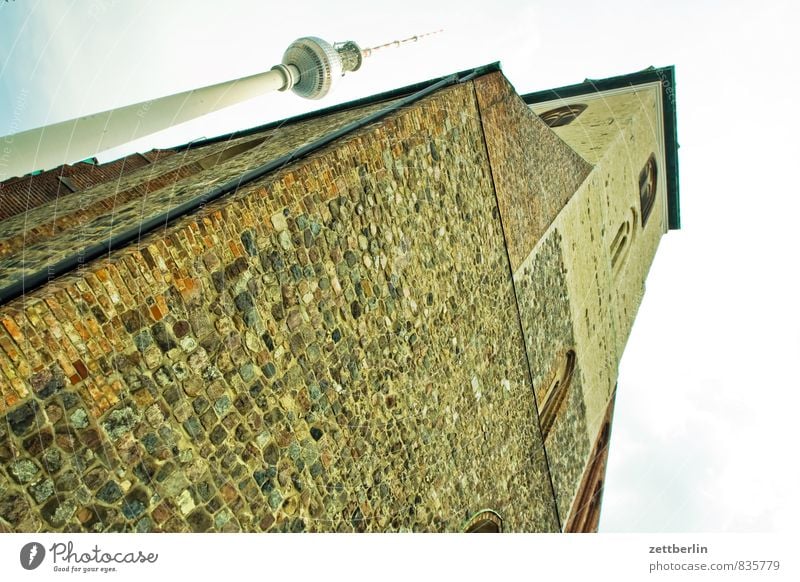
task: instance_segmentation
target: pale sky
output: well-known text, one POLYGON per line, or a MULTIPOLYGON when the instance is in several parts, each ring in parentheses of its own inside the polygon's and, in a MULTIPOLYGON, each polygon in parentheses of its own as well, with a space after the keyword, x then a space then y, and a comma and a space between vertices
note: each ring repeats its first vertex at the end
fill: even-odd
POLYGON ((421 43, 374 57, 324 101, 308 102, 288 94, 270 94, 254 103, 130 146, 131 151, 167 146, 259 124, 499 60, 505 74, 520 94, 640 70, 648 66, 676 65, 682 230, 664 236, 647 282, 647 291, 622 362, 600 531, 790 531, 797 517, 796 412, 800 382, 789 366, 800 352, 800 287, 797 276, 799 192, 793 177, 798 163, 795 64, 800 53, 793 2, 691 1, 523 1, 285 2, 124 2, 109 0, 19 0, 0 3, 0 135, 260 72, 279 62, 287 45, 299 36, 317 35, 331 42, 352 39, 366 47, 442 28, 446 32, 421 43))

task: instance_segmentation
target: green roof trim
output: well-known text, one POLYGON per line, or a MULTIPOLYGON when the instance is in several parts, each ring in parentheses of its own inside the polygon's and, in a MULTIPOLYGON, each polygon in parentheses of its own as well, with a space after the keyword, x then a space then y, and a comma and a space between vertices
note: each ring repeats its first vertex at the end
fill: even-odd
MULTIPOLYGON (((365 97, 363 98, 312 111, 287 118, 270 122, 259 126, 236 131, 218 136, 196 140, 170 149, 181 151, 259 133, 279 127, 326 116, 331 114, 365 106, 401 98, 412 94, 452 76, 451 74, 365 97)), ((453 73, 459 78, 463 80, 468 77, 472 78, 501 70, 499 61, 453 73)))
POLYGON ((668 220, 669 230, 681 229, 680 210, 678 152, 675 77, 674 65, 660 68, 651 67, 635 73, 602 79, 587 79, 581 83, 531 93, 521 96, 527 105, 562 99, 561 100, 593 93, 657 82, 661 84, 664 120, 665 151, 668 206, 668 220))

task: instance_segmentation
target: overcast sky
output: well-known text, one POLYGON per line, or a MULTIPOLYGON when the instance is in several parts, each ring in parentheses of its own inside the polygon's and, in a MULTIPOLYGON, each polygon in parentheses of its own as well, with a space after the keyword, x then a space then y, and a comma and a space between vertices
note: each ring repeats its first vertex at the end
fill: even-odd
POLYGON ((284 50, 296 37, 314 35, 330 41, 353 40, 366 47, 444 27, 445 32, 417 45, 375 56, 357 73, 344 79, 334 96, 320 102, 307 102, 288 94, 271 94, 253 103, 130 146, 133 151, 168 146, 261 123, 496 61, 519 93, 637 71, 648 66, 676 65, 682 230, 665 235, 649 275, 646 294, 622 362, 601 525, 603 531, 789 531, 797 518, 797 397, 800 381, 789 369, 800 353, 798 259, 797 112, 797 19, 792 2, 686 1, 523 1, 285 2, 149 2, 17 0, 0 4, 0 135, 263 71, 279 61, 284 50))

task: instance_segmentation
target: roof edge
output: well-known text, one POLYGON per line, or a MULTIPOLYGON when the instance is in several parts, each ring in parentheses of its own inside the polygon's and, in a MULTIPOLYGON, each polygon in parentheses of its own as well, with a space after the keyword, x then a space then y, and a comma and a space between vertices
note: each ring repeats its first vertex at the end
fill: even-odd
MULTIPOLYGON (((157 229, 164 229, 170 223, 224 196, 237 191, 242 185, 247 184, 308 155, 324 147, 330 143, 429 95, 440 89, 454 84, 467 82, 479 76, 499 70, 499 63, 494 63, 390 92, 397 99, 378 110, 368 114, 306 144, 289 153, 282 155, 225 182, 217 185, 178 205, 140 222, 138 226, 130 227, 98 243, 93 244, 37 271, 25 275, 4 287, 0 287, 0 305, 7 303, 93 260, 117 250, 157 229), (417 91, 407 91, 416 87, 417 91)), ((318 115, 329 113, 333 109, 342 110, 357 103, 376 103, 387 94, 383 93, 357 102, 352 102, 312 113, 318 115)), ((214 140, 230 139, 223 135, 214 140)), ((247 132, 259 131, 257 127, 247 132)), ((230 134, 241 136, 249 133, 230 134)), ((284 124, 286 120, 275 124, 284 124)), ((169 148, 174 151, 178 148, 169 148)))
POLYGON ((501 70, 500 62, 496 61, 491 63, 402 87, 354 100, 290 117, 266 123, 262 125, 209 138, 193 141, 182 145, 170 147, 171 150, 181 151, 242 137, 266 131, 282 126, 310 120, 336 113, 369 105, 404 97, 418 92, 430 86, 454 75, 463 80, 466 76, 472 78, 501 70))

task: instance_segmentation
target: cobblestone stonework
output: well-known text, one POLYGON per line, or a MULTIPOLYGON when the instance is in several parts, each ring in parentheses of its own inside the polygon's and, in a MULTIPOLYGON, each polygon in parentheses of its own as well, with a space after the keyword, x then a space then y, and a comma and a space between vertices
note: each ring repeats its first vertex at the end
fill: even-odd
POLYGON ((512 267, 516 271, 557 215, 590 172, 592 167, 566 144, 540 119, 535 115, 515 92, 503 75, 498 72, 478 78, 475 82, 490 161, 512 267))
POLYGON ((180 152, 150 166, 146 166, 117 180, 67 196, 0 223, 0 285, 5 285, 46 267, 85 247, 102 242, 127 229, 134 228, 148 219, 169 211, 227 181, 238 177, 247 170, 290 152, 385 104, 375 104, 290 126, 281 126, 250 136, 217 142, 204 147, 180 152), (235 157, 227 158, 224 152, 246 144, 253 146, 235 157))
MULTIPOLYGON (((566 278, 567 274, 563 258, 561 233, 556 229, 552 229, 518 270, 514 276, 533 383, 540 415, 546 391, 557 371, 553 368, 567 350, 575 350, 576 344, 570 312, 570 300, 566 278)), ((551 471, 560 517, 565 521, 581 479, 588 456, 590 446, 586 424, 586 413, 581 382, 581 355, 579 351, 563 405, 559 409, 552 429, 545 440, 545 446, 551 471)))
MULTIPOLYGON (((108 255, 0 307, 0 531, 461 531, 478 515, 495 515, 491 530, 550 531, 595 523, 601 469, 589 448, 606 436, 617 366, 640 300, 644 279, 667 222, 663 174, 647 226, 637 227, 641 168, 663 145, 655 128, 660 107, 654 87, 632 88, 626 96, 590 100, 574 123, 551 129, 522 102, 498 71, 439 91, 233 192, 108 255), (593 139, 580 133, 582 119, 593 139)), ((374 103, 189 147, 120 176, 0 222, 0 286, 5 286, 176 207, 388 104, 374 103)))
MULTIPOLYGON (((135 247, 126 248, 0 308, 0 529, 11 531, 458 531, 477 510, 491 508, 503 517, 503 531, 556 531, 559 525, 542 442, 511 275, 475 93, 472 83, 445 89, 147 237, 135 247)), ((256 148, 228 162, 215 180, 262 160, 256 148)))

